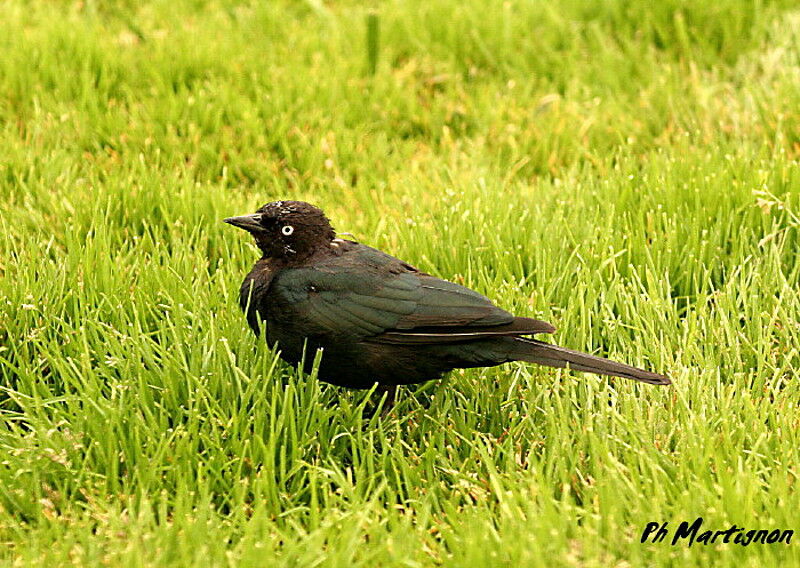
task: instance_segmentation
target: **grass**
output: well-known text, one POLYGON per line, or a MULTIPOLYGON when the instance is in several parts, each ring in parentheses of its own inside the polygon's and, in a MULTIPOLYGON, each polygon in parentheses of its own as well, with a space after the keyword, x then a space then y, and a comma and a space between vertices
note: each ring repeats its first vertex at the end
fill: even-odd
POLYGON ((359 2, 10 2, 0 4, 0 334, 0 561, 13 565, 538 566, 785 566, 800 563, 800 545, 678 545, 638 543, 646 522, 705 519, 705 526, 797 529, 800 397, 800 11, 793 1, 562 2, 390 1, 373 8, 359 2), (369 394, 331 388, 288 367, 249 333, 236 304, 237 287, 257 254, 245 237, 219 221, 276 198, 308 199, 327 210, 336 227, 437 275, 470 285, 513 312, 554 322, 559 343, 668 372, 676 384, 664 389, 520 364, 464 372, 402 393, 394 417, 368 418, 369 394))

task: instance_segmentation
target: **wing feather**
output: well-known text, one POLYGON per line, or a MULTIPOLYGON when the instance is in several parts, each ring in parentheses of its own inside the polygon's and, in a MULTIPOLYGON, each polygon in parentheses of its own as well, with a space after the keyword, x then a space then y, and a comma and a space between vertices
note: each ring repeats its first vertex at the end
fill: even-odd
POLYGON ((353 243, 353 247, 347 252, 311 266, 283 271, 277 276, 272 289, 282 307, 282 313, 289 313, 311 335, 348 336, 373 342, 408 344, 454 343, 489 337, 529 335, 537 333, 550 333, 555 329, 545 322, 524 318, 517 318, 493 304, 489 299, 470 289, 417 271, 405 263, 374 249, 353 243))

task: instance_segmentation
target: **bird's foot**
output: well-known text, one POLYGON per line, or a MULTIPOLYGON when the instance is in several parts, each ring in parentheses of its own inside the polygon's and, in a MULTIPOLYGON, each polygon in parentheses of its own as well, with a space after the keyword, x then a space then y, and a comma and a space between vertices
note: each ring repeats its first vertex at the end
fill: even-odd
POLYGON ((396 399, 397 385, 377 385, 376 392, 381 397, 378 404, 380 404, 382 399, 382 406, 380 414, 381 418, 387 418, 394 407, 396 399))

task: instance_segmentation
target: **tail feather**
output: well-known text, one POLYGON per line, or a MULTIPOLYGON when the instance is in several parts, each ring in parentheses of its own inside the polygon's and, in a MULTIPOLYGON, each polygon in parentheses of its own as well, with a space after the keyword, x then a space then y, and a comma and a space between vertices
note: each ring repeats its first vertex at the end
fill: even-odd
POLYGON ((671 384, 671 380, 666 376, 577 351, 572 350, 532 339, 516 338, 515 343, 520 344, 518 349, 515 349, 512 355, 515 359, 563 369, 568 366, 573 370, 631 379, 655 385, 666 385, 671 384))

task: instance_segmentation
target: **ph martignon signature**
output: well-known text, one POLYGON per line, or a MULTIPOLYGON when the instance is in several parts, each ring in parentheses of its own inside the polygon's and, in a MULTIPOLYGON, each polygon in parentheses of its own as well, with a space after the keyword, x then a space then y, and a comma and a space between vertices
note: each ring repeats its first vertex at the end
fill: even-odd
MULTIPOLYGON (((681 522, 672 534, 671 545, 674 546, 684 540, 689 547, 696 542, 705 545, 721 543, 726 544, 732 543, 747 546, 754 543, 759 544, 776 544, 781 543, 790 544, 794 531, 786 529, 748 529, 734 525, 724 530, 701 530, 703 523, 703 518, 699 517, 691 524, 686 521, 681 522)), ((643 531, 640 542, 645 543, 649 538, 651 543, 661 543, 670 535, 669 523, 648 522, 643 531)))

